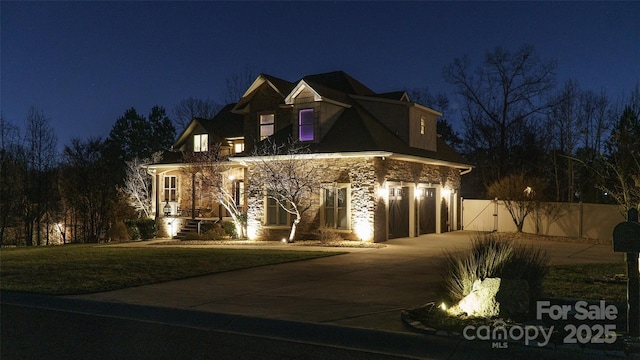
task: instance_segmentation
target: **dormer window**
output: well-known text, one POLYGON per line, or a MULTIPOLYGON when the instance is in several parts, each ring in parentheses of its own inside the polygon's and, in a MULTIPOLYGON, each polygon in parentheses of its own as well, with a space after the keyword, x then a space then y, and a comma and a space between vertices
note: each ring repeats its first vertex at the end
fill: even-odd
POLYGON ((261 114, 260 117, 260 140, 263 140, 268 137, 272 135, 273 135, 274 131, 275 118, 273 113, 269 114, 261 114))
POLYGON ((204 152, 208 151, 208 134, 196 134, 198 135, 194 135, 194 147, 193 145, 194 152, 204 152))
POLYGON ((304 109, 299 111, 299 141, 314 141, 314 109, 304 109))
POLYGON ((420 134, 423 135, 425 134, 426 128, 426 121, 424 116, 421 116, 420 121, 420 134))

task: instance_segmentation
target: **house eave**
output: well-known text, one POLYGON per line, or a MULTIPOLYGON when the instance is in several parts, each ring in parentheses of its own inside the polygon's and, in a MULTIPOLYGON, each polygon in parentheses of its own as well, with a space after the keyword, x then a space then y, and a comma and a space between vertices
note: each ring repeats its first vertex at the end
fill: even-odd
POLYGON ((445 166, 459 169, 464 170, 469 170, 466 173, 470 172, 473 166, 466 164, 437 159, 427 158, 417 156, 402 154, 393 154, 389 156, 389 158, 397 160, 416 162, 431 165, 441 166, 445 166))
POLYGON ((349 158, 361 158, 384 157, 392 156, 393 152, 377 151, 364 151, 362 152, 346 152, 324 153, 297 154, 293 155, 256 156, 238 157, 230 157, 229 160, 233 162, 237 162, 242 164, 255 162, 269 160, 269 161, 288 160, 292 158, 303 160, 322 159, 349 158))

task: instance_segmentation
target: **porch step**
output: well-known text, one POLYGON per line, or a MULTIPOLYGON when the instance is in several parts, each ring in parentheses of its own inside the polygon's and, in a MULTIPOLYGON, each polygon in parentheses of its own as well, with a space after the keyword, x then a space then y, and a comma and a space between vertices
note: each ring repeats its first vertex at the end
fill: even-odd
POLYGON ((190 219, 180 230, 173 238, 175 239, 182 240, 186 239, 189 235, 193 234, 197 234, 198 230, 198 226, 199 220, 196 220, 190 219))

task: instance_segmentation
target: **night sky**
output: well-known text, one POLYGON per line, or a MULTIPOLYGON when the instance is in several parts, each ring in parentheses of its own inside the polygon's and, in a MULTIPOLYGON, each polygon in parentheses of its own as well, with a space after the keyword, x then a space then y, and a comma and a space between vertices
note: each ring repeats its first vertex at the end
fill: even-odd
POLYGON ((225 79, 234 74, 262 72, 291 81, 306 75, 342 69, 378 93, 422 87, 452 95, 454 90, 442 80, 442 68, 466 53, 478 64, 485 52, 499 45, 515 51, 525 43, 533 45, 542 59, 557 59, 559 83, 573 77, 585 89, 604 90, 613 101, 627 97, 640 80, 640 2, 258 2, 2 2, 1 7, 1 108, 4 118, 15 124, 23 123, 29 106, 36 105, 50 119, 62 146, 73 137, 107 136, 115 120, 131 107, 146 115, 155 104, 165 107, 170 114, 179 101, 190 96, 221 101, 226 90, 225 79))

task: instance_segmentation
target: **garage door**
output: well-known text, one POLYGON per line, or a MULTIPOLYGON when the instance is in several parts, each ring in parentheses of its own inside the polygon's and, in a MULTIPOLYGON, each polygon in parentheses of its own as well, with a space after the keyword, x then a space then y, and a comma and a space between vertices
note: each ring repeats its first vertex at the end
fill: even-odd
POLYGON ((419 234, 427 234, 436 232, 436 213, 435 188, 427 188, 423 190, 420 197, 419 210, 419 234))
POLYGON ((409 187, 391 187, 389 190, 389 239, 393 238, 408 237, 409 235, 409 187))

